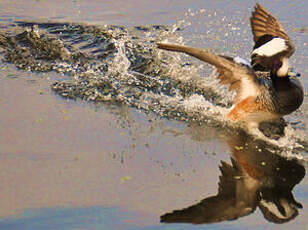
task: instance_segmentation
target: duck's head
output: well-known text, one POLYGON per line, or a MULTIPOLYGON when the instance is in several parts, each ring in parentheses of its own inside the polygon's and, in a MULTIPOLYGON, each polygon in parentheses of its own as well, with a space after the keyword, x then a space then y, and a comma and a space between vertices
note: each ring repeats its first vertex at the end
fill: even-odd
MULTIPOLYGON (((281 187, 274 192, 272 191, 276 189, 271 188, 266 190, 261 191, 261 198, 260 202, 258 206, 266 219, 271 222, 278 223, 284 223, 289 221, 294 218, 299 214, 298 210, 303 208, 302 204, 296 201, 291 191, 287 191, 281 187)), ((288 188, 291 189, 293 188, 288 188)))
POLYGON ((288 59, 284 58, 280 60, 275 60, 273 65, 272 72, 275 76, 280 77, 300 77, 300 73, 295 72, 293 68, 291 68, 289 64, 288 59))
POLYGON ((264 216, 268 221, 276 223, 284 223, 289 221, 293 219, 299 214, 298 209, 302 207, 300 203, 299 206, 294 205, 296 204, 291 203, 285 199, 280 199, 277 203, 269 202, 262 200, 260 202, 259 207, 264 216))

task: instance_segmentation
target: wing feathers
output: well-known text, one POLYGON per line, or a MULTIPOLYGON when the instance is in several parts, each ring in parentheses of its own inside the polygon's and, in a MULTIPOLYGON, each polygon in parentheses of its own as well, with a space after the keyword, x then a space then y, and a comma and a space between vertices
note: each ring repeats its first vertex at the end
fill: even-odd
POLYGON ((255 70, 268 71, 272 70, 275 60, 277 59, 281 60, 285 57, 289 58, 294 52, 295 48, 292 42, 282 26, 277 19, 273 16, 259 4, 256 4, 250 20, 253 35, 255 43, 254 49, 252 53, 252 65, 255 70), (280 41, 284 41, 283 43, 280 41))
POLYGON ((157 47, 161 49, 165 49, 166 50, 180 52, 185 53, 197 58, 214 66, 218 68, 222 68, 226 70, 234 70, 236 67, 236 65, 228 60, 224 58, 207 51, 202 49, 200 49, 184 46, 171 44, 161 43, 157 43, 157 47))
POLYGON ((235 103, 249 96, 254 96, 258 93, 258 89, 259 83, 254 73, 247 66, 243 66, 234 62, 232 58, 220 56, 214 54, 208 51, 200 49, 193 48, 185 46, 169 44, 161 43, 157 43, 158 48, 173 51, 185 53, 195 57, 216 67, 219 74, 218 77, 220 84, 229 84, 229 90, 231 91, 233 90, 237 92, 235 99, 235 103))
POLYGON ((256 4, 254 13, 252 11, 252 16, 250 20, 253 34, 254 36, 254 41, 257 42, 259 38, 267 34, 269 35, 276 36, 280 37, 286 40, 290 40, 289 36, 287 34, 280 23, 279 24, 278 20, 274 17, 266 10, 259 4, 256 4))

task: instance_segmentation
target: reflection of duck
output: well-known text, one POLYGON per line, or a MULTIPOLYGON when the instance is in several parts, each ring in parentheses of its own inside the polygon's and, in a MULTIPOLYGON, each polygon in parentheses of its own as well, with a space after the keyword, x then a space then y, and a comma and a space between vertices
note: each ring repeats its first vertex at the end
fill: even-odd
POLYGON ((230 120, 245 123, 248 129, 262 136, 258 129, 260 123, 264 121, 270 121, 291 113, 297 109, 303 103, 303 89, 299 81, 292 77, 296 77, 300 75, 291 71, 287 60, 293 53, 295 49, 291 41, 281 25, 277 20, 258 4, 257 4, 251 18, 251 24, 255 42, 256 42, 252 54, 252 66, 247 62, 240 58, 233 58, 216 55, 206 50, 177 45, 161 43, 157 44, 158 48, 173 51, 182 52, 191 55, 216 67, 219 74, 218 78, 221 84, 229 84, 229 91, 236 90, 236 96, 231 111, 226 115, 230 120))
POLYGON ((206 198, 199 203, 182 210, 177 210, 161 216, 161 222, 172 223, 179 222, 199 224, 206 223, 212 223, 235 219, 253 213, 258 206, 267 220, 272 222, 279 223, 286 222, 294 218, 298 215, 298 208, 303 207, 294 198, 292 193, 293 187, 302 180, 305 174, 305 169, 295 160, 288 160, 270 151, 264 146, 264 142, 256 142, 246 135, 243 134, 227 141, 232 151, 231 165, 223 161, 220 166, 221 174, 219 184, 218 195, 206 198))

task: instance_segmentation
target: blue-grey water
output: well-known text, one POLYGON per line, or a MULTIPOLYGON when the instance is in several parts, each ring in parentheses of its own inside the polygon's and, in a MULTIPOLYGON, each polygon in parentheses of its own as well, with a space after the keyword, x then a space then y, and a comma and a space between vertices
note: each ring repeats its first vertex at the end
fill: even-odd
MULTIPOLYGON (((307 229, 308 181, 306 177, 302 178, 292 191, 294 198, 303 205, 303 209, 298 209, 299 215, 285 224, 275 224, 266 220, 258 207, 250 214, 235 220, 196 225, 189 223, 160 223, 160 216, 173 211, 183 209, 195 204, 206 198, 217 195, 221 160, 232 166, 231 156, 239 162, 239 167, 250 175, 255 174, 270 178, 272 168, 263 171, 254 164, 258 161, 269 163, 274 158, 292 173, 284 158, 264 157, 246 154, 238 155, 242 148, 230 132, 215 127, 166 119, 131 106, 108 103, 93 104, 81 99, 73 100, 65 99, 52 91, 50 86, 54 81, 68 77, 55 72, 34 72, 18 69, 12 64, 6 62, 1 54, 0 75, 0 217, 0 229, 18 230, 59 229, 208 229, 307 229), (252 174, 243 163, 255 168, 252 174)), ((253 44, 250 30, 249 19, 255 1, 211 1, 207 0, 147 1, 134 0, 122 1, 94 1, 2 0, 0 4, 0 20, 3 27, 16 21, 43 22, 47 21, 96 25, 142 26, 150 24, 165 25, 171 28, 176 24, 182 29, 178 32, 188 46, 211 48, 218 53, 248 57, 253 44)), ((305 88, 305 100, 299 112, 287 117, 287 121, 300 121, 302 126, 296 131, 307 135, 308 113, 307 90, 308 86, 307 51, 308 30, 307 20, 308 4, 303 1, 275 1, 258 1, 277 17, 287 31, 298 49, 291 59, 291 63, 302 76, 301 80, 305 88)), ((298 155, 305 160, 298 160, 306 168, 307 152, 303 151, 298 155)), ((279 183, 273 179, 273 184, 279 187, 279 183)))

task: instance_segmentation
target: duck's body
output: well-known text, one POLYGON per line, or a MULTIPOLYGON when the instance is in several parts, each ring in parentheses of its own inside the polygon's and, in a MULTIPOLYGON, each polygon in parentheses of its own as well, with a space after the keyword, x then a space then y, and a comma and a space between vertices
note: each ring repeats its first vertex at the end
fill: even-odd
POLYGON ((186 53, 210 64, 216 67, 218 74, 218 78, 221 84, 229 84, 229 91, 236 90, 236 96, 231 109, 227 116, 230 120, 245 123, 248 128, 258 128, 260 122, 270 121, 291 113, 300 107, 303 101, 303 88, 298 80, 292 76, 299 76, 299 74, 294 74, 290 69, 287 58, 294 52, 294 47, 278 21, 259 5, 257 4, 251 20, 254 37, 256 44, 253 50, 251 64, 246 62, 241 59, 216 55, 208 51, 179 45, 157 43, 158 48, 173 51, 186 53))
MULTIPOLYGON (((238 63, 236 58, 234 62, 246 67, 252 72, 256 81, 256 86, 254 91, 249 93, 254 95, 238 100, 239 102, 234 104, 233 107, 227 116, 234 121, 243 120, 247 122, 254 122, 259 123, 263 121, 268 121, 274 119, 276 119, 293 112, 301 106, 304 96, 302 85, 299 80, 294 77, 287 76, 283 77, 278 77, 267 71, 254 71, 254 68, 246 64, 238 63)), ((248 85, 246 87, 248 91, 254 88, 248 85)), ((220 76, 217 78, 225 78, 220 76)))
POLYGON ((184 46, 169 44, 163 44, 159 43, 158 47, 162 49, 186 53, 215 66, 219 74, 218 78, 221 84, 229 84, 229 90, 235 90, 237 94, 231 109, 227 116, 230 120, 243 122, 247 124, 248 127, 258 127, 259 123, 265 121, 270 121, 274 119, 277 119, 294 111, 300 106, 303 100, 303 89, 299 81, 289 76, 282 77, 278 77, 269 72, 254 71, 254 69, 248 65, 239 64, 225 57, 216 55, 207 51, 184 46))
POLYGON ((275 105, 275 112, 279 113, 281 116, 289 114, 299 108, 303 101, 304 94, 303 93, 303 88, 300 82, 295 78, 290 78, 289 76, 282 78, 276 78, 272 79, 273 84, 273 92, 277 98, 273 101, 275 105))

